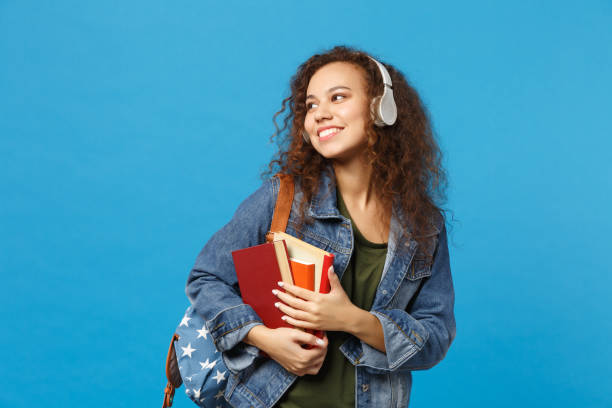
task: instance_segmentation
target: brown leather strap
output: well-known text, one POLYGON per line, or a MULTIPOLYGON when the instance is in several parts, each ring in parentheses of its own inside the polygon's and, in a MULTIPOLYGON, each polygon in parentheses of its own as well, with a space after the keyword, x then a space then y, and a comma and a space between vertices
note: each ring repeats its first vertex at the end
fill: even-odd
POLYGON ((164 391, 164 398, 162 408, 168 408, 172 406, 174 394, 175 394, 175 387, 169 382, 168 382, 164 391))
POLYGON ((270 229, 266 237, 267 241, 271 242, 273 238, 273 234, 270 232, 284 232, 286 229, 293 200, 294 192, 294 185, 292 176, 287 174, 279 174, 276 175, 279 177, 280 185, 270 229))
POLYGON ((179 339, 179 335, 175 333, 172 338, 167 356, 166 365, 166 374, 168 381, 164 393, 164 399, 162 408, 167 408, 172 406, 175 389, 182 385, 182 381, 178 367, 174 345, 175 341, 179 339))

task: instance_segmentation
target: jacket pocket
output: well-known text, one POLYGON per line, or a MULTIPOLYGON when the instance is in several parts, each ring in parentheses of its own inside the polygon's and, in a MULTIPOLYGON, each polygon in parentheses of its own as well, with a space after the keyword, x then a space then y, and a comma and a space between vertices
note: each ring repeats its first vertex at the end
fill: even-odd
POLYGON ((411 281, 415 281, 431 275, 434 255, 438 239, 436 234, 429 237, 424 248, 419 248, 413 258, 405 278, 411 281))
POLYGON ((401 282, 397 291, 386 308, 389 309, 405 309, 418 291, 424 279, 431 276, 432 271, 431 262, 425 258, 418 257, 415 255, 404 278, 401 282))
POLYGON ((406 275, 406 279, 411 281, 415 281, 421 279, 425 277, 431 276, 432 263, 433 257, 415 255, 412 262, 406 275))

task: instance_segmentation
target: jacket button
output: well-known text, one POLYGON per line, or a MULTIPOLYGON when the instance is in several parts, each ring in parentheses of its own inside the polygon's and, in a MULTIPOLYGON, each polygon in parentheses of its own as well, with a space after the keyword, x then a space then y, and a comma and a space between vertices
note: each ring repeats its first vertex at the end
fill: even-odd
POLYGON ((367 392, 369 388, 369 385, 367 384, 363 384, 362 386, 362 390, 363 392, 367 392))
POLYGON ((387 290, 383 290, 382 292, 384 296, 385 295, 387 294, 387 290))

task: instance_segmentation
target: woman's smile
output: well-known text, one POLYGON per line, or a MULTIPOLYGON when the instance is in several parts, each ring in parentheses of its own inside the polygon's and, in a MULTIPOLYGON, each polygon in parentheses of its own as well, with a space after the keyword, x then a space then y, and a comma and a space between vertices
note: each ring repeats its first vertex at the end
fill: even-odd
POLYGON ((304 121, 304 129, 310 137, 311 144, 317 152, 328 159, 345 161, 362 156, 367 146, 367 138, 365 127, 369 117, 369 101, 366 91, 366 82, 362 68, 346 62, 332 62, 322 67, 315 72, 309 82, 306 100, 306 113, 304 121))
POLYGON ((319 130, 318 132, 319 140, 321 141, 325 141, 330 139, 342 131, 343 128, 339 127, 327 127, 325 128, 321 128, 324 130, 319 130))

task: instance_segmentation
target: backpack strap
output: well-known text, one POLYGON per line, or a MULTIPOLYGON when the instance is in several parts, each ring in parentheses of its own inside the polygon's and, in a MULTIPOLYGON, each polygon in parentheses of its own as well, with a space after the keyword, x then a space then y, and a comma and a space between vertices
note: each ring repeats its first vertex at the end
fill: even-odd
POLYGON ((175 389, 182 385, 182 380, 178 366, 174 345, 175 341, 179 339, 179 336, 175 333, 172 338, 169 349, 166 361, 166 374, 168 381, 164 393, 164 399, 162 408, 167 408, 172 406, 175 389))
POLYGON ((266 236, 266 240, 270 243, 273 239, 273 235, 272 232, 284 232, 286 229, 293 201, 294 191, 294 185, 292 176, 288 174, 279 174, 276 175, 279 177, 280 185, 270 229, 266 236))

